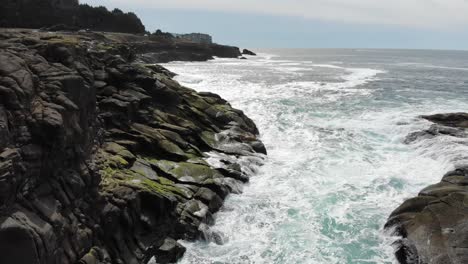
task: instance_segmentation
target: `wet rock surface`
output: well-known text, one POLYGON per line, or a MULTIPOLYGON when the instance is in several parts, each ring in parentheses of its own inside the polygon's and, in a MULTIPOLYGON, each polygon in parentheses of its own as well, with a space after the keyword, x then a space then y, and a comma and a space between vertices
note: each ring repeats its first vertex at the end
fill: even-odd
MULTIPOLYGON (((419 195, 406 201, 391 214, 385 228, 393 230, 396 235, 401 236, 399 240, 395 242, 397 259, 403 264, 423 263, 434 264, 468 263, 468 165, 457 168, 445 174, 440 182, 429 186, 422 190, 419 195)), ((456 137, 467 137, 466 128, 468 128, 468 113, 449 113, 421 117, 435 123, 428 131, 416 132, 408 136, 407 143, 423 138, 431 138, 440 135, 446 135, 456 137)))
POLYGON ((425 119, 434 123, 429 129, 421 131, 417 131, 410 134, 405 138, 405 143, 409 144, 422 138, 428 139, 433 138, 440 135, 444 135, 462 138, 468 137, 468 133, 465 128, 468 128, 468 114, 464 113, 449 113, 445 114, 438 114, 432 115, 420 116, 420 118, 425 119))
POLYGON ((243 55, 247 55, 256 56, 256 52, 255 54, 254 52, 247 49, 243 49, 242 53, 243 55))
POLYGON ((468 114, 466 113, 449 113, 445 114, 439 114, 422 116, 424 119, 443 125, 451 127, 460 128, 468 128, 468 114))
POLYGON ((248 173, 235 162, 240 157, 252 159, 252 163, 261 164, 266 150, 258 138, 258 131, 254 123, 239 110, 233 109, 225 100, 212 93, 198 93, 171 80, 174 74, 159 66, 135 63, 134 59, 138 56, 133 46, 108 41, 100 35, 89 34, 84 36, 11 31, 1 31, 0 39, 0 264, 86 263, 145 263, 154 256, 159 263, 175 262, 186 251, 176 240, 205 238, 204 230, 215 222, 214 215, 230 192, 240 193, 240 185, 249 179, 248 173), (227 159, 215 166, 205 161, 210 153, 218 153, 227 159))

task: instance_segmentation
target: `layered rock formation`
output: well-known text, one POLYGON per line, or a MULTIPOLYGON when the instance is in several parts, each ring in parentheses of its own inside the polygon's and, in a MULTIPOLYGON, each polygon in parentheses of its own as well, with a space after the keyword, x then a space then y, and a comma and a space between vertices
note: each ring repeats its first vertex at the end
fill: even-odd
POLYGON ((198 93, 171 80, 173 74, 159 66, 135 63, 134 59, 138 56, 131 45, 109 41, 101 35, 63 35, 2 30, 0 34, 0 264, 46 264, 145 263, 154 255, 159 263, 175 262, 185 251, 176 239, 198 239, 215 221, 213 216, 229 193, 240 192, 240 184, 249 180, 248 171, 237 162, 239 158, 260 165, 266 150, 258 138, 258 131, 254 123, 240 111, 232 108, 225 100, 212 93, 198 93), (209 164, 205 159, 210 156, 221 157, 216 164, 209 164))
MULTIPOLYGON (((395 234, 402 237, 396 244, 397 248, 396 255, 401 264, 449 264, 468 263, 468 166, 462 166, 444 175, 441 181, 422 190, 419 195, 406 201, 392 213, 387 223, 386 227, 394 230, 395 234)), ((465 130, 468 126, 468 113, 454 113, 452 114, 441 114, 421 117, 435 123, 431 128, 425 131, 413 133, 407 138, 407 142, 411 142, 420 138, 432 138, 442 134, 458 137, 464 137, 468 136, 465 130)))

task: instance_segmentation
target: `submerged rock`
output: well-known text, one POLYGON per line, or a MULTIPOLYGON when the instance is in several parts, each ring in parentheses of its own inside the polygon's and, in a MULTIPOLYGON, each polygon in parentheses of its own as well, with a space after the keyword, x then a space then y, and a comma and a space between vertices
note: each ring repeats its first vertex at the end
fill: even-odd
POLYGON ((251 175, 232 159, 231 165, 216 166, 207 162, 209 151, 239 157, 251 156, 259 165, 266 150, 258 138, 258 130, 252 120, 217 95, 209 93, 198 93, 171 80, 174 74, 160 66, 140 64, 133 61, 135 48, 108 43, 99 36, 85 41, 79 36, 71 34, 25 33, 10 30, 2 33, 2 45, 0 49, 0 264, 87 263, 144 263, 154 256, 159 263, 177 262, 185 250, 176 240, 204 238, 201 225, 212 225, 215 221, 213 214, 219 210, 228 193, 240 193, 240 186, 251 175))
POLYGON ((428 139, 440 135, 446 135, 455 137, 464 138, 468 136, 466 129, 468 126, 468 114, 464 113, 448 113, 444 114, 440 114, 420 116, 425 119, 434 123, 429 129, 421 131, 414 132, 408 135, 405 140, 405 143, 410 143, 422 138, 428 139))
POLYGON ((407 144, 411 143, 420 139, 428 139, 441 135, 451 136, 453 137, 464 138, 468 136, 467 132, 464 128, 450 127, 436 124, 432 124, 429 129, 421 131, 414 132, 407 135, 404 141, 407 144))

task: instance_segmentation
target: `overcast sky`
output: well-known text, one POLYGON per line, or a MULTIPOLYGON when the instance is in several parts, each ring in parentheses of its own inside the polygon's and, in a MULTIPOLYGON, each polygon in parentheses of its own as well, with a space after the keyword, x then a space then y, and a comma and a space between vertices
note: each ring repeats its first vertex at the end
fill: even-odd
POLYGON ((224 0, 81 0, 92 5, 104 5, 110 8, 116 7, 137 13, 150 31, 160 28, 165 31, 178 32, 206 32, 212 34, 216 42, 255 47, 322 47, 405 48, 464 49, 468 49, 468 0, 234 0, 228 1, 224 0))

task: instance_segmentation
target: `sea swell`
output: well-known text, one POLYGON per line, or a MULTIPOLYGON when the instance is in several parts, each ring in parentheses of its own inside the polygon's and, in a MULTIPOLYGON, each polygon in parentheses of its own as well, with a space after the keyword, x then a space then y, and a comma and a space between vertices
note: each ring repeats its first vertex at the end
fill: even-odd
MULTIPOLYGON (((465 110, 468 105, 460 98, 453 97, 440 99, 443 104, 433 100, 417 100, 397 89, 385 87, 385 81, 395 77, 393 71, 384 67, 368 68, 357 65, 334 64, 306 59, 288 59, 264 54, 244 62, 225 59, 202 63, 172 63, 165 66, 179 74, 178 81, 199 91, 208 91, 218 93, 238 108, 244 110, 258 125, 270 155, 264 166, 258 169, 241 195, 232 195, 216 217, 216 224, 210 229, 223 237, 222 243, 204 242, 182 242, 189 249, 181 263, 395 263, 391 243, 393 239, 382 230, 389 213, 407 197, 415 194, 428 183, 437 181, 443 173, 452 168, 468 148, 464 140, 445 137, 431 141, 422 140, 409 145, 403 143, 407 135, 430 126, 428 122, 416 118, 418 114, 465 110), (292 67, 291 74, 283 67, 292 67)), ((332 59, 338 62, 344 57, 332 59)))

